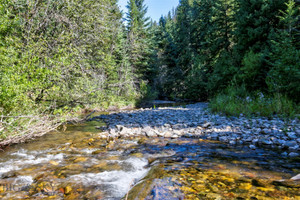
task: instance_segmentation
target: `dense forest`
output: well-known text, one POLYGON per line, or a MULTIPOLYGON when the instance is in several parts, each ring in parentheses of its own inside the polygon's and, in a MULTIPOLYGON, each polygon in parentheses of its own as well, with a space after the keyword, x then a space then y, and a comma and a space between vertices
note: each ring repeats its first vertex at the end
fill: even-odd
POLYGON ((211 100, 211 105, 214 109, 224 111, 230 114, 237 114, 242 111, 251 112, 259 109, 263 114, 295 111, 296 108, 291 101, 299 103, 300 99, 300 55, 299 2, 282 0, 248 0, 218 0, 214 1, 206 0, 181 1, 179 6, 175 11, 160 19, 156 32, 157 61, 153 69, 157 73, 152 82, 160 95, 180 99, 191 99, 201 101, 211 100))
POLYGON ((68 119, 70 113, 86 108, 107 108, 111 106, 122 106, 154 98, 185 101, 211 101, 211 109, 229 114, 251 113, 258 112, 263 115, 274 114, 298 114, 300 98, 300 34, 299 1, 283 0, 181 0, 178 7, 157 22, 146 17, 147 7, 143 0, 128 0, 128 12, 124 14, 120 11, 116 0, 89 0, 85 1, 71 0, 0 0, 0 138, 15 135, 25 134, 38 131, 43 125, 57 123, 63 119, 68 119))

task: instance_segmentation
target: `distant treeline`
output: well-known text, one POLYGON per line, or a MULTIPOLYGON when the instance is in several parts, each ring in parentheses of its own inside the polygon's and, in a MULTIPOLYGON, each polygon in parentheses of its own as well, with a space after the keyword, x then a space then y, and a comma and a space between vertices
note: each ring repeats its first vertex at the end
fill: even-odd
POLYGON ((241 96, 254 96, 258 94, 264 94, 268 96, 280 95, 299 103, 300 99, 300 14, 299 4, 292 0, 181 0, 178 8, 166 16, 161 18, 155 32, 157 55, 154 68, 155 75, 151 82, 160 95, 175 98, 199 100, 206 100, 233 89, 238 90, 241 96))

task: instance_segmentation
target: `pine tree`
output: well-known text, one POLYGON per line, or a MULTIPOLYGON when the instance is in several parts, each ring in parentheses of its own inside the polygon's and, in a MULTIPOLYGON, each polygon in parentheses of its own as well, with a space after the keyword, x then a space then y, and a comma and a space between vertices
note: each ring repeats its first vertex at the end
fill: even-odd
POLYGON ((151 50, 149 46, 149 27, 150 23, 149 21, 149 17, 146 17, 147 9, 144 3, 144 0, 129 0, 127 6, 128 10, 127 17, 127 26, 129 46, 129 54, 130 62, 139 78, 145 78, 145 76, 148 72, 149 58, 150 53, 151 55, 151 50))
POLYGON ((270 56, 270 62, 272 67, 268 74, 267 81, 270 93, 284 94, 290 98, 299 103, 300 102, 300 98, 298 94, 300 93, 300 50, 296 48, 298 47, 296 36, 298 27, 298 18, 299 6, 297 8, 294 0, 289 0, 286 4, 286 10, 281 11, 279 18, 282 25, 282 28, 277 29, 273 36, 271 41, 272 45, 270 56))
POLYGON ((161 86, 160 91, 162 97, 169 97, 175 93, 174 88, 176 88, 177 81, 181 79, 181 72, 177 65, 177 59, 178 49, 175 42, 175 37, 176 33, 175 28, 175 12, 173 16, 170 11, 167 16, 161 17, 159 21, 159 29, 156 38, 158 42, 158 62, 159 67, 158 68, 159 72, 157 78, 158 82, 161 86))
POLYGON ((212 22, 213 30, 211 34, 212 41, 210 46, 213 57, 213 72, 209 76, 209 80, 208 89, 211 95, 213 95, 223 90, 231 84, 232 78, 236 74, 237 70, 234 64, 233 51, 232 47, 233 45, 235 22, 234 18, 236 5, 236 0, 217 0, 215 2, 212 17, 212 22))
POLYGON ((268 63, 268 57, 270 50, 270 41, 269 39, 274 29, 278 28, 279 22, 278 16, 280 9, 284 8, 284 0, 238 0, 238 10, 235 18, 236 24, 235 40, 236 38, 235 52, 236 65, 241 68, 236 77, 240 85, 244 83, 248 91, 254 91, 258 89, 265 91, 267 90, 266 79, 267 74, 271 67, 268 63))

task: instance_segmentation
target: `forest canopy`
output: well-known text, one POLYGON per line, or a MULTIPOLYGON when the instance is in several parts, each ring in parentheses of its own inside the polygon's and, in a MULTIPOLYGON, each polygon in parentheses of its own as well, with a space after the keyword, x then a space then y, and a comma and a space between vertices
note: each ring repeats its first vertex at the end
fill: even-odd
POLYGON ((106 108, 117 105, 122 106, 154 98, 174 100, 205 101, 210 100, 213 109, 231 114, 238 114, 245 111, 238 109, 239 103, 252 105, 250 112, 265 108, 266 114, 281 114, 298 112, 296 108, 300 101, 300 34, 299 1, 284 0, 181 0, 177 8, 156 22, 146 17, 147 7, 143 0, 128 0, 128 13, 122 14, 117 5, 117 0, 89 0, 85 1, 73 0, 0 0, 0 133, 3 138, 27 128, 28 120, 21 120, 10 117, 34 115, 59 115, 79 109, 94 107, 106 108), (261 107, 262 103, 268 106, 261 107))

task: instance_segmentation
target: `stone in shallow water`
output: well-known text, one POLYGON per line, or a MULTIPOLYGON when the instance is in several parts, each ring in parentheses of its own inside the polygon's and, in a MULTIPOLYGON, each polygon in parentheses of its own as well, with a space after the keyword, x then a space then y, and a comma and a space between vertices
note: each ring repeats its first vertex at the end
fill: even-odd
POLYGON ((283 186, 289 188, 299 188, 300 190, 300 181, 298 180, 281 180, 277 181, 273 181, 272 184, 276 186, 283 186))
POLYGON ((70 186, 66 186, 64 189, 64 193, 66 194, 70 194, 72 190, 72 187, 70 186))
POLYGON ((85 157, 80 157, 76 158, 73 162, 76 163, 80 162, 84 162, 88 159, 85 157))
POLYGON ((50 164, 55 166, 59 165, 59 163, 55 161, 49 161, 50 164))
POLYGON ((184 195, 181 192, 178 187, 174 187, 174 183, 171 182, 169 177, 164 179, 155 179, 152 184, 152 189, 150 195, 149 195, 144 199, 147 200, 160 200, 164 199, 173 200, 179 200, 184 199, 184 195))
POLYGON ((297 175, 291 178, 291 180, 300 180, 300 174, 297 175))

